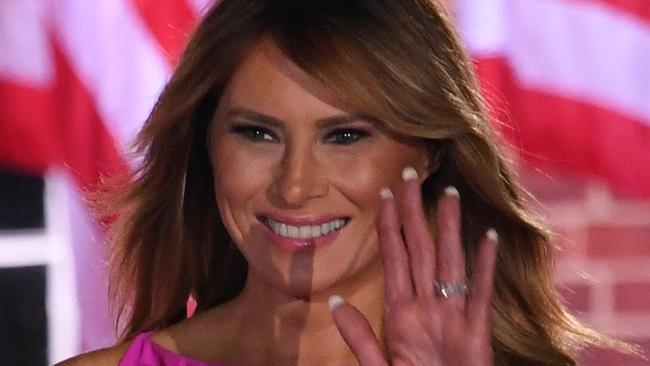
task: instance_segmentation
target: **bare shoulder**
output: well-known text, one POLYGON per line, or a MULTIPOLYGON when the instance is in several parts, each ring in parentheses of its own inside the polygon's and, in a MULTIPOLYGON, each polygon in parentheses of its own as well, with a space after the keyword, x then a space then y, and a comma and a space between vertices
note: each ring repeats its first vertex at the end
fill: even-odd
POLYGON ((82 354, 64 361, 56 365, 57 366, 114 366, 118 365, 121 359, 131 343, 127 342, 115 346, 94 351, 82 354))
POLYGON ((196 314, 192 317, 170 326, 159 330, 150 335, 150 341, 176 354, 212 363, 216 363, 231 359, 230 355, 235 349, 236 336, 240 333, 241 327, 240 317, 233 313, 232 308, 228 303, 196 314))
POLYGON ((231 336, 237 334, 237 322, 233 321, 237 318, 235 317, 222 306, 198 313, 191 317, 168 327, 155 332, 149 337, 153 342, 173 352, 200 359, 205 359, 220 353, 219 350, 230 350, 231 336))
MULTIPOLYGON (((148 337, 151 342, 171 352, 201 360, 218 360, 223 359, 234 349, 232 336, 239 332, 241 320, 230 311, 228 306, 221 306, 197 314, 193 317, 154 332, 148 337)), ((132 342, 125 342, 112 347, 87 353, 71 358, 60 363, 55 366, 117 366, 132 342)))

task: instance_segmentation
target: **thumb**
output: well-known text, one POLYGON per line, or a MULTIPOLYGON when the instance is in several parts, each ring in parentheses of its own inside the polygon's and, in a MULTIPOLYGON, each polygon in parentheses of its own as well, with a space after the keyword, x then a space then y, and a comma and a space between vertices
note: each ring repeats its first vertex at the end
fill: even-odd
POLYGON ((354 307, 348 304, 339 295, 334 295, 329 298, 328 303, 331 310, 336 325, 343 338, 354 354, 361 366, 389 365, 385 359, 383 351, 369 323, 362 313, 354 307))

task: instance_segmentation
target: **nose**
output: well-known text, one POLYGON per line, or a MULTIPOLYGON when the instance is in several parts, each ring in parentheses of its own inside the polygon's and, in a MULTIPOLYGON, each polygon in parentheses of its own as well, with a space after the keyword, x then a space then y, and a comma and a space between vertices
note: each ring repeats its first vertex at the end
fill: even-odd
POLYGON ((312 146, 287 146, 285 153, 277 169, 273 185, 275 194, 282 205, 291 208, 298 208, 304 206, 309 200, 327 195, 329 189, 325 171, 322 165, 316 157, 312 146))

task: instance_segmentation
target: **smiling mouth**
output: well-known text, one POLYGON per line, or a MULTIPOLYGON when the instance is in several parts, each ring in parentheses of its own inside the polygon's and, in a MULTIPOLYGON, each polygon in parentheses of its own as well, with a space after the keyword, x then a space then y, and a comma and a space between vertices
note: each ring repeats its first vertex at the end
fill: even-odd
POLYGON ((350 221, 349 218, 343 218, 335 219, 319 225, 313 225, 297 226, 288 224, 265 217, 261 217, 261 222, 276 234, 282 237, 297 239, 311 239, 331 234, 340 230, 350 221))

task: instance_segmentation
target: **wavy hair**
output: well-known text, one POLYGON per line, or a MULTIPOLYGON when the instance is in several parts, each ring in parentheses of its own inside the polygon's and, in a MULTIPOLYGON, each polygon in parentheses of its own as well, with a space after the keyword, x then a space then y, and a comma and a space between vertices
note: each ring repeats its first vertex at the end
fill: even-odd
POLYGON ((469 279, 480 236, 490 227, 496 228, 500 235, 492 313, 492 344, 497 365, 573 365, 575 352, 587 344, 627 347, 580 325, 565 309, 557 295, 551 277, 553 248, 544 227, 526 208, 519 187, 489 122, 471 65, 443 9, 431 1, 421 0, 276 0, 222 0, 207 13, 193 35, 174 74, 156 104, 137 139, 137 152, 143 155, 142 167, 117 192, 110 211, 120 217, 112 227, 111 290, 124 340, 142 331, 167 326, 184 319, 186 299, 192 292, 201 311, 234 298, 243 288, 248 265, 234 246, 219 217, 213 190, 212 172, 207 147, 207 130, 225 86, 248 52, 262 37, 270 37, 285 55, 351 107, 375 118, 396 132, 428 139, 440 154, 440 168, 423 183, 423 196, 432 231, 434 227, 435 203, 444 186, 455 185, 462 194, 462 229, 469 279))

